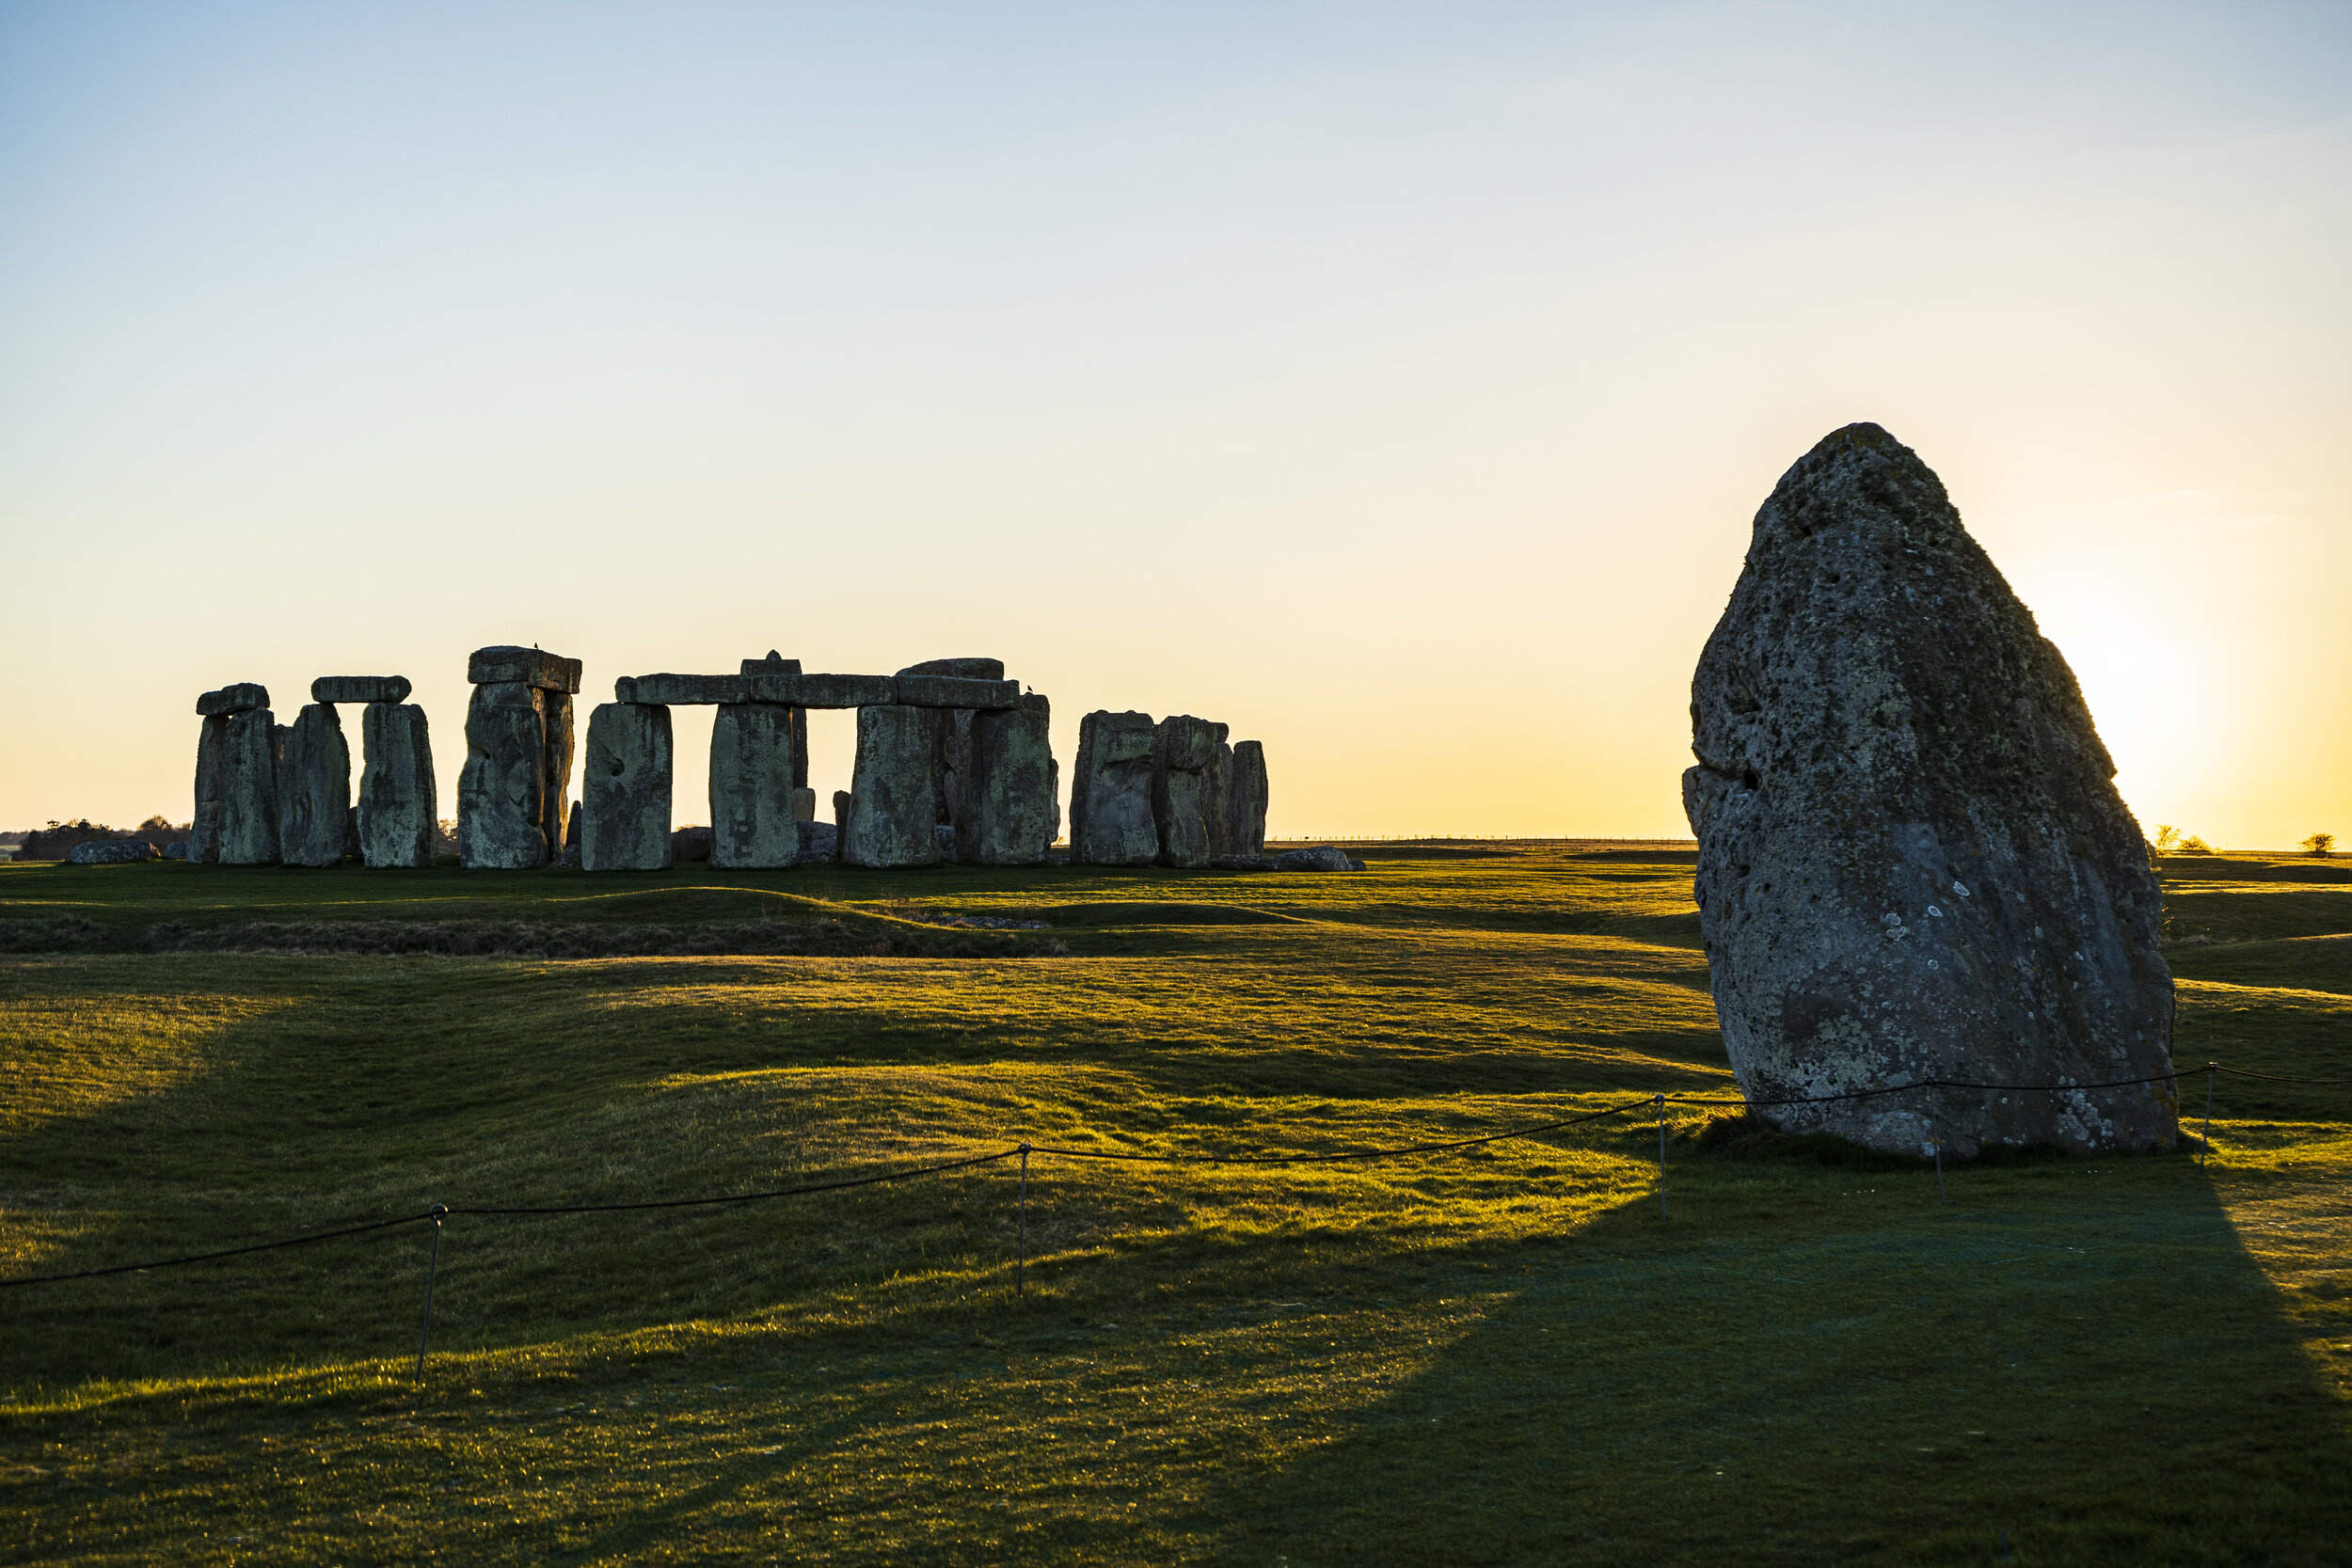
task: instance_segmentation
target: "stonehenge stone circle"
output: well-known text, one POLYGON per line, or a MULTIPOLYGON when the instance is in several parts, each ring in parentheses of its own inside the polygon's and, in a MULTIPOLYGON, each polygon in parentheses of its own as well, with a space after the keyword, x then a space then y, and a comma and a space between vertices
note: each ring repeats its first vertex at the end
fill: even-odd
POLYGON ((781 704, 747 703, 718 705, 712 736, 708 784, 711 835, 709 861, 715 867, 746 869, 787 867, 798 863, 800 832, 793 790, 792 712, 781 704))
POLYGON ((219 860, 224 757, 229 716, 220 713, 201 719, 195 779, 195 803, 185 858, 200 863, 215 863, 219 860))
POLYGON ((969 782, 963 793, 962 818, 956 826, 959 858, 967 863, 993 865, 1028 865, 1044 863, 1054 834, 1053 774, 1049 735, 1050 711, 1045 698, 1029 695, 1019 709, 976 713, 971 721, 966 765, 969 782))
POLYGON ((266 706, 238 710, 226 717, 221 755, 218 863, 235 865, 276 864, 279 855, 278 798, 274 715, 266 706))
POLYGON ((357 807, 362 863, 371 867, 423 867, 432 865, 437 834, 437 792, 425 712, 421 706, 391 700, 370 701, 362 710, 362 769, 357 807))
POLYGON ((548 741, 543 689, 523 681, 502 681, 474 686, 465 727, 468 753, 456 788, 460 863, 469 868, 525 869, 544 864, 549 858, 546 831, 548 741))
MULTIPOLYGON (((1931 1079, 2014 1085, 2097 1085, 2169 1072, 2173 984, 2158 950, 2159 895, 2139 829, 2111 784, 2114 768, 2065 661, 1963 524, 1939 481, 1918 457, 1874 424, 1854 424, 1829 435, 1787 472, 1756 515, 1744 571, 1697 664, 1692 697, 1695 765, 1684 776, 1685 807, 1700 844, 1695 891, 1717 1009, 1736 1078, 1751 1101, 1852 1094, 1931 1079)), ((1992 1145, 2057 1144, 2075 1150, 2168 1148, 2176 1136, 2175 1091, 2159 1084, 2052 1092, 1937 1088, 1812 1104, 1757 1104, 1758 1113, 1784 1130, 1829 1132, 1873 1148, 1918 1155, 1936 1146, 1963 1158, 1992 1145)))
POLYGON ((1207 816, 1207 771, 1215 758, 1221 727, 1185 714, 1163 719, 1154 730, 1151 768, 1152 810, 1158 832, 1157 863, 1177 867, 1207 866, 1213 853, 1207 816))
POLYGON ((280 861, 287 864, 318 867, 340 866, 345 856, 350 803, 350 757, 337 711, 331 704, 314 703, 303 706, 290 730, 278 763, 280 861))
POLYGON ((405 703, 411 690, 411 684, 405 676, 324 676, 313 679, 310 689, 312 702, 325 704, 405 703))
POLYGON ((581 865, 587 871, 659 870, 672 864, 671 806, 673 766, 671 715, 666 705, 615 702, 592 710, 582 759, 581 865))
POLYGON ((935 863, 939 858, 929 736, 922 708, 892 703, 860 707, 850 816, 841 828, 841 859, 850 864, 877 867, 898 867, 935 863))
POLYGON ((1097 710, 1083 717, 1070 802, 1070 829, 1073 863, 1106 865, 1150 865, 1160 854, 1160 833, 1152 809, 1155 724, 1147 713, 1097 710))

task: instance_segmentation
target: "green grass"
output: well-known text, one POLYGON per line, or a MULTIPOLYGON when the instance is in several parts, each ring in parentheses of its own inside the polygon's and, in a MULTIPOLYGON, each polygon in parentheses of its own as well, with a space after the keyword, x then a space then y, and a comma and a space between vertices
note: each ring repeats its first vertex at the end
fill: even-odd
MULTIPOLYGON (((2352 1533, 2352 1090, 2220 1081, 2213 1158, 2011 1159, 1932 1171, 1677 1117, 1661 1220, 1654 1124, 1635 1118, 1408 1164, 1276 1168, 1031 1164, 1026 1289, 1016 1296, 1014 1166, 739 1208, 533 1219, 459 1215, 445 1231, 427 1375, 410 1382, 428 1237, 421 1226, 195 1268, 0 1291, 0 1556, 36 1561, 793 1560, 1944 1562, 1993 1560, 2005 1530, 2019 1562, 2343 1563, 2352 1533)), ((603 1202, 769 1186, 1035 1144, 1262 1153, 1470 1134, 1727 1081, 1688 896, 1689 853, 1545 844, 1469 856, 1379 845, 1350 877, 1099 871, 580 875, 0 867, 0 1274, 92 1268, 446 1204, 603 1202), (813 955, 552 958, 316 956, 322 931, 357 927, 808 935, 813 955), (941 911, 1045 917, 1050 933, 940 932, 922 918, 941 911)), ((2352 1075, 2352 890, 2257 873, 2173 889, 2182 1062, 2352 1075)))

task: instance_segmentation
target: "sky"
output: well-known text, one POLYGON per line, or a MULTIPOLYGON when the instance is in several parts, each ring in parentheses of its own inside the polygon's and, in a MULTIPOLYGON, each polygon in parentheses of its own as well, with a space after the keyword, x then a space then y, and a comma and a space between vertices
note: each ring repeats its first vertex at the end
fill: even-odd
MULTIPOLYGON (((623 673, 726 671, 774 647, 811 669, 882 673, 928 657, 991 655, 1052 702, 1064 770, 1089 708, 1196 713, 1265 743, 1274 834, 1680 835, 1691 670, 1739 572, 1752 515, 1783 470, 1830 429, 1871 419, 1918 451, 2079 677, 2136 813, 2240 848, 2352 830, 2352 9, 2339 4, 1037 5, 0 5, 0 828, 189 815, 199 691, 258 679, 288 721, 316 674, 405 673, 432 719, 444 815, 453 814, 469 649, 533 642, 585 660, 583 712, 623 673)), ((708 710, 677 709, 676 822, 704 821, 708 710)), ((811 752, 820 800, 848 784, 852 717, 817 714, 811 752)))

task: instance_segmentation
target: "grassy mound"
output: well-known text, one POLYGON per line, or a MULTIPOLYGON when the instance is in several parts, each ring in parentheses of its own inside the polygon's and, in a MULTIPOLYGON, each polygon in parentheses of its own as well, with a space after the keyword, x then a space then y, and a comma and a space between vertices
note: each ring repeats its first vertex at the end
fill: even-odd
MULTIPOLYGON (((2352 1089, 2220 1080, 2212 1159, 2021 1156, 1935 1171, 1692 1106, 1669 1115, 1662 1216, 1652 1092, 1719 1095, 1728 1086, 1681 863, 1670 850, 1552 844, 1461 858, 1376 857, 1352 876, 941 868, 649 876, 0 866, 0 1275, 101 1268, 450 1205, 435 1289, 433 1359, 411 1379, 430 1235, 421 1224, 217 1264, 0 1291, 0 1543, 25 1561, 662 1560, 1922 1562, 1995 1559, 2004 1531, 2020 1561, 2328 1562, 2352 1534, 2352 1277, 2344 1274, 2352 1089), (1624 1104, 1634 1109, 1575 1129, 1407 1162, 1296 1165, 1112 1163, 1033 1153, 1024 1207, 1015 1159, 914 1181, 733 1207, 527 1217, 478 1211, 745 1192, 1033 1147, 1106 1154, 1286 1155, 1466 1136, 1624 1104), (679 953, 696 935, 838 945, 679 953), (1047 921, 1043 932, 948 927, 956 916, 1047 921)), ((2352 1074, 2352 890, 2251 878, 2176 888, 2177 911, 2261 939, 2180 943, 2180 1056, 2292 1075, 2352 1074)))

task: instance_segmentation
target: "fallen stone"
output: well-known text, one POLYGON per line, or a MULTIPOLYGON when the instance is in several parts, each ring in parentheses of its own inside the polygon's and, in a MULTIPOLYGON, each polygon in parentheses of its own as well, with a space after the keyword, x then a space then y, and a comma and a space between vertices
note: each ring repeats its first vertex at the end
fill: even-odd
POLYGON ((1227 838, 1233 855, 1263 857, 1268 796, 1266 770, 1262 742, 1248 740, 1234 744, 1227 806, 1229 824, 1227 838))
POLYGON ((801 826, 799 849, 801 863, 830 863, 838 860, 838 832, 834 824, 803 820, 801 826))
POLYGON ((714 721, 708 775, 708 800, 712 819, 710 863, 723 868, 778 868, 797 864, 799 835, 794 796, 790 711, 778 704, 721 705, 714 721))
POLYGON ((416 705, 382 702, 368 704, 362 710, 363 760, 358 804, 359 852, 364 865, 378 868, 420 868, 433 865, 437 835, 437 789, 425 711, 416 705))
POLYGON ((200 694, 196 712, 202 717, 224 716, 268 707, 269 696, 265 687, 256 683, 240 683, 200 694))
POLYGON ((852 779, 853 807, 842 835, 842 860, 852 864, 879 867, 907 866, 934 863, 939 858, 929 743, 922 709, 893 705, 866 706, 859 710, 857 745, 852 779))
POLYGON ((1098 710, 1083 717, 1070 800, 1070 832, 1073 863, 1146 866, 1159 855, 1159 838, 1152 808, 1155 725, 1148 713, 1098 710))
POLYGON ((1361 868, 1360 863, 1353 861, 1340 848, 1328 845, 1289 850, 1274 858, 1274 868, 1280 871, 1343 872, 1361 868))
POLYGON ((965 679, 998 681, 1004 680, 1004 666, 1001 660, 983 657, 951 657, 920 662, 895 672, 898 678, 913 676, 946 676, 965 679))
POLYGON ((195 800, 187 858, 199 863, 214 863, 219 860, 223 784, 223 752, 230 718, 226 714, 207 717, 201 721, 194 788, 195 800))
MULTIPOLYGON (((2157 949, 2160 899, 2139 830, 2111 784, 2114 768, 2066 663, 1963 526, 1935 474, 1880 427, 1858 423, 1830 435, 1788 470, 1757 515, 1743 573, 1701 657, 1692 686, 1693 754, 1683 799, 1700 847, 1695 891, 1722 1032, 1739 1085, 1752 1101, 1847 1095, 1936 1078, 2001 1084, 2091 1084, 2169 1072, 2172 982, 2157 949)), ((2054 1144, 2078 1150, 2169 1148, 2177 1133, 2174 1092, 2158 1084, 2051 1093, 1936 1089, 1803 1105, 1758 1104, 1757 1113, 1786 1131, 1828 1132, 1878 1150, 1968 1156, 1988 1146, 2054 1144)))
POLYGON ((218 863, 238 865, 275 864, 279 855, 278 801, 274 715, 266 708, 239 710, 227 718, 223 732, 218 863))
POLYGON ((553 864, 557 870, 578 870, 583 867, 583 854, 580 845, 576 841, 566 843, 561 857, 553 864))
POLYGON ((1053 760, 1050 748, 1048 713, 1025 705, 1015 710, 977 714, 971 725, 968 752, 970 780, 964 795, 964 819, 957 833, 961 858, 971 864, 1028 865, 1043 863, 1054 835, 1053 760))
POLYGON ((791 795, 792 814, 796 821, 804 824, 815 821, 817 802, 815 790, 803 786, 793 788, 791 795))
POLYGON ((163 859, 169 861, 185 861, 188 857, 189 842, 184 839, 168 842, 163 848, 163 859))
POLYGON ((672 864, 673 754, 671 716, 666 705, 615 703, 597 705, 591 714, 582 759, 581 865, 587 871, 659 870, 672 864))
POLYGON ((326 704, 405 703, 411 691, 411 684, 405 676, 321 676, 311 682, 310 694, 313 702, 326 704))
POLYGON ((468 753, 457 786, 458 850, 463 866, 480 869, 522 869, 543 865, 550 857, 545 831, 547 740, 544 710, 547 692, 527 683, 514 681, 474 686, 465 727, 468 753))
POLYGON ((985 710, 1018 708, 1021 696, 1019 683, 1011 681, 969 679, 945 675, 905 675, 895 678, 896 698, 899 705, 937 708, 985 710))
POLYGON ((1152 765, 1152 805, 1159 844, 1157 863, 1174 867, 1196 868, 1207 865, 1212 852, 1206 813, 1206 772, 1216 754, 1217 726, 1186 714, 1164 719, 1155 729, 1152 765))
POLYGON ((673 863, 707 862, 711 860, 714 835, 710 826, 691 825, 675 830, 671 834, 671 857, 673 863))
POLYGON ((547 690, 576 694, 580 690, 582 662, 533 648, 501 645, 478 649, 469 657, 468 679, 473 686, 519 683, 547 690))
POLYGON ((163 854, 149 841, 136 838, 86 840, 72 847, 67 853, 67 863, 75 865, 104 865, 127 863, 163 859, 163 854))

